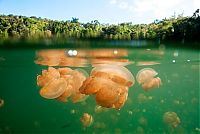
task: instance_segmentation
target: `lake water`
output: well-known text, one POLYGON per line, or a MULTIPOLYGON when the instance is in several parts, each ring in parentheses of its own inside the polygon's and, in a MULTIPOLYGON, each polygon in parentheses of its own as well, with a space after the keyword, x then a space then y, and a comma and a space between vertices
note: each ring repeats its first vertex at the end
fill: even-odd
MULTIPOLYGON (((0 133, 87 133, 91 133, 95 134, 99 133, 110 134, 114 133, 121 134, 126 133, 135 134, 140 133, 149 134, 162 133, 160 134, 174 133, 193 134, 200 133, 200 124, 199 91, 200 93, 199 82, 200 68, 199 49, 184 48, 178 47, 170 47, 166 44, 159 44, 148 47, 148 41, 142 46, 137 43, 130 44, 123 48, 118 48, 119 43, 110 44, 111 48, 69 48, 71 47, 57 49, 35 48, 31 49, 25 48, 18 49, 4 48, 0 49, 0 97, 1 101, 0 112, 0 133), (94 95, 90 96, 84 101, 77 103, 73 103, 69 101, 65 103, 50 99, 43 98, 39 93, 40 87, 37 86, 37 75, 41 74, 42 70, 47 69, 49 64, 57 68, 65 66, 75 69, 81 69, 89 74, 95 65, 100 63, 115 64, 126 67, 133 75, 136 78, 137 73, 142 69, 147 68, 151 68, 155 70, 163 83, 159 87, 145 92, 141 85, 136 80, 134 85, 128 89, 128 98, 123 107, 119 110, 110 108, 106 109, 95 110, 96 104, 94 95), (53 50, 63 52, 69 58, 75 58, 61 63, 55 62, 44 62, 38 59, 38 54, 42 52, 47 53, 53 50), (164 115, 167 111, 176 113, 177 117, 173 117, 172 121, 178 119, 180 120, 174 128, 172 124, 164 122, 164 115), (92 116, 94 120, 91 126, 84 128, 80 120, 83 113, 88 113, 92 116)), ((53 52, 50 56, 54 57, 53 52)), ((96 44, 101 44, 101 41, 96 44)))

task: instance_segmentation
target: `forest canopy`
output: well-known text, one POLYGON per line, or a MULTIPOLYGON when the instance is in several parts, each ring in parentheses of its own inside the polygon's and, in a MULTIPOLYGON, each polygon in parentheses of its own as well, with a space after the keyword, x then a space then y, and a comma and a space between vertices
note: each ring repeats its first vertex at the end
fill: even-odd
POLYGON ((64 39, 68 38, 83 39, 100 39, 123 40, 141 40, 145 39, 152 40, 158 39, 163 40, 194 40, 199 41, 200 29, 200 22, 199 9, 197 9, 192 16, 188 17, 183 17, 183 15, 173 16, 169 18, 166 18, 162 20, 156 20, 149 24, 134 24, 130 23, 110 24, 102 24, 97 20, 92 21, 87 23, 81 23, 78 18, 72 18, 72 20, 64 21, 59 21, 43 18, 32 16, 31 17, 12 15, 13 14, 7 15, 0 15, 0 37, 1 41, 10 39, 10 38, 22 40, 49 39, 55 38, 64 39))

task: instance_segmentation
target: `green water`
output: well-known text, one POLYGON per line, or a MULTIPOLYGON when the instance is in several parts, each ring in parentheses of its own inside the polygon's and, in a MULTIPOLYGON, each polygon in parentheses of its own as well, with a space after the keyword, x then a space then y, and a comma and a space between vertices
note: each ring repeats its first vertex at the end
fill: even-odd
MULTIPOLYGON (((132 73, 135 78, 137 73, 140 69, 147 68, 152 68, 158 72, 158 76, 162 79, 162 87, 145 92, 137 82, 129 90, 129 94, 128 99, 124 106, 120 110, 110 109, 99 113, 95 112, 95 98, 91 96, 83 102, 75 104, 71 102, 64 103, 54 100, 49 100, 41 97, 39 93, 39 88, 36 83, 36 78, 38 74, 41 74, 42 69, 47 69, 47 66, 38 65, 33 62, 36 58, 36 52, 40 49, 0 49, 0 98, 4 100, 4 105, 0 109, 0 133, 85 133, 103 133, 107 134, 118 133, 128 133, 132 134, 141 133, 148 133, 152 134, 159 133, 163 134, 170 133, 175 133, 194 134, 199 133, 200 126, 199 107, 199 73, 200 67, 199 50, 197 49, 176 48, 164 46, 163 45, 148 49, 148 47, 142 48, 127 48, 128 56, 124 57, 133 63, 126 66, 132 73), (175 129, 163 122, 163 113, 171 111, 176 113, 180 119, 181 122, 175 129), (94 120, 93 124, 87 128, 83 128, 79 118, 86 112, 93 116, 94 120), (158 62, 161 64, 149 65, 137 65, 141 61, 153 61, 158 62), (138 96, 142 94, 153 99, 139 100, 138 96), (162 54, 156 53, 161 50, 162 54)), ((92 68, 90 64, 85 67, 80 67, 83 69, 89 74, 92 68)), ((79 67, 71 67, 74 69, 79 67)))

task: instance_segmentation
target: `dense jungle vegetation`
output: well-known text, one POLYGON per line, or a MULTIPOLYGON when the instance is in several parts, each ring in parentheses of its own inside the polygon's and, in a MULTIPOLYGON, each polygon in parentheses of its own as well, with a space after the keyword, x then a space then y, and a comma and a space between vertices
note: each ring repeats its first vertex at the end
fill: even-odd
POLYGON ((183 17, 183 15, 178 15, 177 17, 173 16, 167 19, 160 20, 156 20, 152 23, 148 24, 142 24, 122 23, 117 25, 111 24, 100 24, 98 20, 91 21, 90 23, 81 23, 78 18, 72 18, 72 20, 64 21, 56 21, 44 18, 45 19, 34 17, 36 16, 29 17, 12 15, 0 15, 0 40, 7 40, 11 38, 16 39, 25 40, 48 39, 56 38, 63 39, 69 38, 82 39, 103 39, 126 40, 136 40, 147 39, 152 40, 156 39, 165 40, 194 40, 199 41, 200 29, 200 22, 199 9, 197 9, 192 16, 188 17, 183 17))

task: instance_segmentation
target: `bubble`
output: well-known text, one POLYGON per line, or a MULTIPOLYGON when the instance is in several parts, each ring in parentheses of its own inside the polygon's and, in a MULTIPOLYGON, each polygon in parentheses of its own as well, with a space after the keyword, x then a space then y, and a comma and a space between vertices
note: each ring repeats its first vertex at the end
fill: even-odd
POLYGON ((73 50, 68 50, 68 54, 69 56, 73 56, 73 50))
POLYGON ((116 50, 113 51, 114 54, 118 54, 118 51, 116 50))
POLYGON ((142 109, 142 112, 146 112, 146 109, 142 109))
POLYGON ((129 110, 130 111, 127 111, 130 116, 131 114, 132 116, 133 112, 129 110))
POLYGON ((172 128, 176 128, 181 122, 180 119, 176 113, 174 112, 165 112, 163 116, 163 121, 168 125, 174 127, 172 128))
POLYGON ((178 51, 174 51, 173 55, 174 57, 178 57, 179 53, 178 51))
POLYGON ((165 102, 162 98, 162 100, 160 100, 160 103, 164 103, 165 102))
POLYGON ((73 114, 77 113, 78 111, 74 109, 71 109, 70 113, 73 114))
POLYGON ((92 115, 88 114, 89 113, 84 113, 82 117, 81 116, 80 120, 82 123, 84 127, 90 127, 91 126, 93 122, 93 118, 92 115))
POLYGON ((73 50, 72 52, 73 56, 76 56, 78 54, 77 50, 73 50))

